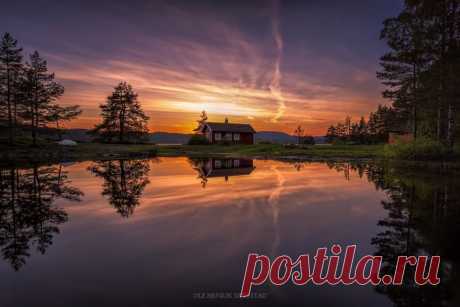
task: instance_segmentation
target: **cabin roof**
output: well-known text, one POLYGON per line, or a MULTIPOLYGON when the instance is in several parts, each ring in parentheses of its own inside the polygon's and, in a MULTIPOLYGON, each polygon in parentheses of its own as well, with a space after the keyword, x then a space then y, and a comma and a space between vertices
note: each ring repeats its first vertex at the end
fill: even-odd
POLYGON ((206 125, 210 127, 213 131, 218 132, 226 132, 245 133, 256 133, 256 132, 250 124, 227 123, 226 123, 207 122, 206 125))

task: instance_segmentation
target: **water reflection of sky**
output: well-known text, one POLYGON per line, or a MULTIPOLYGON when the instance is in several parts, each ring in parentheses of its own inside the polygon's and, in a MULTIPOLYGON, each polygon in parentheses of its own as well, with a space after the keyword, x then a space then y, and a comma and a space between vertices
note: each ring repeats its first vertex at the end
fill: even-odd
MULTIPOLYGON (((72 184, 84 192, 83 200, 78 203, 59 200, 58 205, 66 210, 70 221, 60 226, 61 233, 55 236, 53 244, 44 255, 32 255, 20 272, 14 272, 6 263, 0 263, 0 288, 5 306, 33 306, 37 302, 44 302, 39 306, 152 306, 161 301, 161 305, 185 303, 199 305, 204 302, 191 299, 194 292, 239 292, 246 258, 249 252, 265 253, 271 255, 288 254, 294 257, 302 253, 312 253, 317 248, 335 243, 358 244, 359 254, 372 253, 371 239, 378 231, 377 221, 386 215, 380 203, 386 196, 365 179, 352 172, 349 180, 325 164, 316 163, 304 164, 298 170, 290 163, 254 160, 254 169, 249 175, 209 178, 204 189, 196 172, 187 158, 163 158, 150 163, 150 170, 147 175, 150 182, 143 191, 139 204, 129 218, 121 217, 101 194, 103 179, 95 176, 88 171, 91 161, 65 166, 72 184)), ((332 306, 354 305, 385 306, 390 305, 385 297, 376 293, 371 287, 318 287, 310 286, 294 288, 288 286, 278 289, 263 286, 253 289, 260 292, 269 292, 270 301, 284 302, 291 301, 332 306)))

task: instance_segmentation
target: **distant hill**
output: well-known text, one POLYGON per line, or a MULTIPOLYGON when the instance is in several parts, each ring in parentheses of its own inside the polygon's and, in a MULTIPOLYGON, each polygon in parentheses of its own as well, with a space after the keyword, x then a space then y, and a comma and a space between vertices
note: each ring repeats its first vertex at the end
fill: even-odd
MULTIPOLYGON (((256 137, 256 142, 265 141, 282 144, 290 144, 297 143, 297 137, 283 132, 269 131, 261 131, 256 134, 255 139, 256 137)), ((321 144, 325 143, 326 138, 323 136, 315 136, 314 139, 315 139, 315 143, 320 144, 321 144)))
POLYGON ((315 139, 315 143, 318 144, 325 144, 327 143, 327 139, 326 136, 315 136, 314 139, 315 139))
POLYGON ((62 136, 62 139, 70 139, 75 141, 84 143, 87 142, 91 142, 93 138, 93 137, 86 133, 90 130, 86 129, 66 129, 62 136))
MULTIPOLYGON (((154 143, 159 144, 186 144, 190 138, 193 134, 172 133, 166 132, 155 132, 149 134, 149 140, 154 143)), ((283 132, 269 131, 262 131, 255 134, 256 143, 262 141, 274 143, 284 144, 295 143, 297 142, 297 137, 283 132)), ((88 129, 67 129, 63 135, 63 139, 69 139, 74 140, 80 142, 90 142, 93 138, 87 134, 88 129)), ((321 136, 316 136, 318 137, 314 137, 317 144, 325 143, 325 137, 321 136)))
MULTIPOLYGON (((149 140, 154 143, 159 144, 183 144, 187 143, 191 135, 191 134, 170 133, 166 132, 155 132, 149 134, 149 140)), ((88 129, 66 129, 62 136, 63 139, 69 139, 74 140, 80 142, 91 142, 93 139, 92 135, 87 135, 88 129)))
POLYGON ((285 144, 294 143, 298 142, 296 137, 283 132, 269 131, 262 131, 257 133, 256 133, 255 137, 256 143, 259 142, 264 141, 274 143, 285 144))
POLYGON ((153 132, 155 133, 150 133, 149 137, 150 141, 156 144, 186 144, 192 135, 192 134, 171 133, 165 132, 153 132))

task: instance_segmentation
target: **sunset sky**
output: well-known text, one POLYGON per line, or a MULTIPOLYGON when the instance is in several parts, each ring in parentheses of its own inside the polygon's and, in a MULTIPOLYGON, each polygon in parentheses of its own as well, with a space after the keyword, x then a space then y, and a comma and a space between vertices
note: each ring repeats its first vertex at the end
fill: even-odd
POLYGON ((62 104, 80 104, 84 111, 80 118, 67 125, 71 127, 91 128, 99 119, 99 104, 103 102, 118 82, 127 81, 134 87, 147 114, 151 117, 149 127, 152 131, 191 132, 201 111, 206 110, 211 121, 223 121, 226 116, 232 122, 249 122, 258 130, 284 131, 290 133, 300 124, 306 128, 306 134, 324 135, 327 126, 342 119, 348 114, 355 118, 369 113, 380 103, 387 103, 381 97, 382 88, 375 76, 379 58, 387 48, 379 39, 383 19, 396 15, 401 8, 401 0, 371 1, 367 0, 335 1, 306 0, 302 1, 112 1, 11 1, 2 10, 0 21, 0 32, 9 32, 18 39, 27 54, 36 49, 46 58, 50 69, 65 87, 65 93, 61 100, 62 104))

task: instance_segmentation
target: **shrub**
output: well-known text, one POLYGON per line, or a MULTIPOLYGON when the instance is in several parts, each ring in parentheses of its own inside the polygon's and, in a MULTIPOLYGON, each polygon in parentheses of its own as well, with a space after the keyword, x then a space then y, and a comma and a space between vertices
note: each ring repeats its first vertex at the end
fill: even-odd
POLYGON ((190 139, 189 138, 188 145, 209 145, 209 142, 207 138, 201 135, 197 135, 193 135, 190 139))
POLYGON ((302 143, 306 145, 315 145, 315 140, 313 136, 306 136, 302 138, 304 139, 303 140, 302 143))
POLYGON ((256 144, 266 145, 270 145, 274 143, 268 140, 260 140, 256 142, 258 143, 256 144))
POLYGON ((384 156, 391 159, 412 160, 439 160, 447 158, 450 156, 450 152, 448 148, 443 144, 437 141, 425 138, 420 138, 412 142, 404 143, 399 142, 395 144, 389 144, 385 145, 384 150, 384 156))

